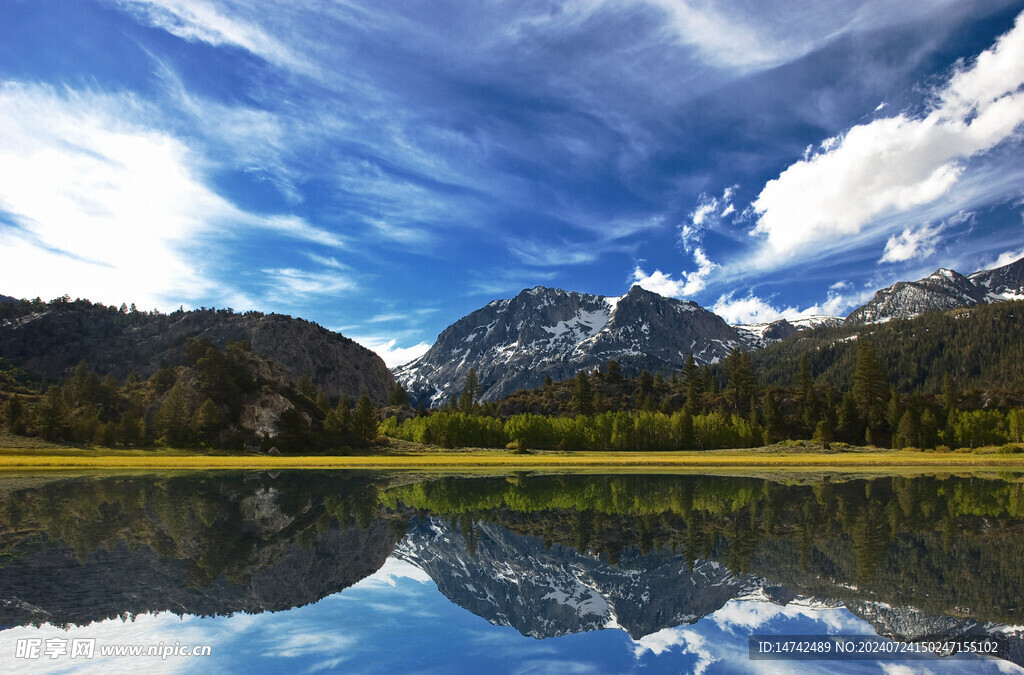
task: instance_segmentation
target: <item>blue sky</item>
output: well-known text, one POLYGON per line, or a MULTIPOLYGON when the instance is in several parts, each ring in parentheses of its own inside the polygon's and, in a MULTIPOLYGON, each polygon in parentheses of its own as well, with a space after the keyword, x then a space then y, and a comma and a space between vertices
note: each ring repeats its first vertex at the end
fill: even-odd
POLYGON ((732 322, 849 312, 880 287, 946 266, 968 273, 1024 255, 1024 89, 1024 1, 890 0, 772 3, 743 0, 402 1, 148 0, 0 0, 0 294, 48 299, 62 295, 163 310, 204 305, 280 312, 313 320, 379 350, 392 365, 422 352, 445 326, 489 301, 538 284, 616 296, 635 284, 711 307, 732 322))
POLYGON ((870 625, 843 608, 822 609, 793 604, 781 606, 765 602, 735 600, 694 624, 663 629, 634 641, 624 630, 607 629, 544 639, 527 638, 509 626, 496 626, 449 601, 424 572, 408 564, 389 558, 381 570, 350 588, 310 605, 281 612, 214 617, 178 616, 168 612, 139 616, 130 621, 110 620, 65 630, 51 625, 18 627, 0 631, 0 663, 13 663, 19 638, 95 639, 96 651, 92 661, 60 656, 17 660, 19 671, 39 673, 81 673, 196 672, 318 673, 323 672, 370 673, 595 673, 606 672, 681 673, 854 673, 896 675, 934 675, 963 672, 966 666, 974 673, 1017 673, 1022 669, 1009 662, 993 659, 954 660, 946 659, 871 661, 777 661, 748 659, 749 635, 875 635, 870 625), (98 658, 102 645, 175 645, 210 645, 210 656, 98 658))

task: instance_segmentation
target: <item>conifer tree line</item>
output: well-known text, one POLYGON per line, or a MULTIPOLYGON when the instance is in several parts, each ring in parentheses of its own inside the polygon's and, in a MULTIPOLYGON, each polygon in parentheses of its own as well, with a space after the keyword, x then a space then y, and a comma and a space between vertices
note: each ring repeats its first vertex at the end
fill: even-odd
POLYGON ((581 371, 574 378, 556 383, 548 380, 541 389, 518 392, 498 402, 474 403, 478 385, 474 371, 467 376, 467 389, 438 411, 406 420, 386 419, 379 429, 382 434, 414 442, 454 447, 506 447, 524 449, 648 450, 746 448, 793 440, 815 440, 826 450, 833 443, 882 447, 936 449, 1005 446, 1004 451, 1024 451, 1018 444, 1024 441, 1024 407, 1006 402, 1020 400, 1006 391, 998 401, 977 389, 959 391, 947 373, 938 392, 901 391, 891 385, 886 366, 879 357, 872 339, 856 340, 855 364, 847 385, 843 390, 821 382, 811 366, 811 355, 805 352, 798 362, 792 387, 764 386, 750 354, 736 347, 720 364, 700 367, 690 354, 682 370, 666 378, 643 371, 638 376, 626 378, 615 360, 592 372, 581 371))
MULTIPOLYGON (((280 452, 315 453, 369 445, 377 436, 377 410, 365 394, 354 402, 346 396, 332 402, 322 390, 315 390, 308 375, 291 382, 268 374, 269 362, 254 354, 246 342, 229 342, 223 352, 203 337, 186 341, 185 366, 161 369, 146 381, 131 374, 123 384, 109 374, 102 381, 83 360, 65 383, 42 384, 41 391, 20 384, 12 376, 0 381, 0 428, 13 434, 40 437, 49 441, 109 447, 145 448, 157 445, 185 448, 209 448, 231 450, 267 450, 275 446, 280 452), (259 429, 258 415, 270 416, 259 429)), ((405 392, 400 391, 400 401, 406 403, 405 392)), ((392 400, 398 400, 398 392, 392 392, 392 400)))

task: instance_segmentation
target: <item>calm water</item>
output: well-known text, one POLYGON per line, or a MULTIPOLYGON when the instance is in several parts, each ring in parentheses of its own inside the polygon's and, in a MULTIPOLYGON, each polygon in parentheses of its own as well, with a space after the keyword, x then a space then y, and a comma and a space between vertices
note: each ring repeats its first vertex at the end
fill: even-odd
POLYGON ((536 476, 425 479, 403 474, 282 472, 118 477, 5 477, 0 484, 0 670, 68 671, 347 672, 940 672, 1023 672, 1024 659, 1024 484, 1019 476, 789 480, 700 476, 536 476), (968 636, 991 637, 1000 658, 949 659, 923 653, 924 660, 765 661, 749 659, 750 635, 886 637, 902 643, 968 636), (161 655, 109 655, 109 650, 152 648, 161 655), (208 646, 209 654, 183 655, 196 646, 208 646))

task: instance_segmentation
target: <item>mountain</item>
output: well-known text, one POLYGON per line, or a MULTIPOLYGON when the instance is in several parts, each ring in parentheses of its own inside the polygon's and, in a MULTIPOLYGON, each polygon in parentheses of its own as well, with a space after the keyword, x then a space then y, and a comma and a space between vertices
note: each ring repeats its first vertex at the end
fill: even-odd
POLYGON ((966 277, 953 270, 941 268, 926 278, 912 282, 900 282, 878 291, 869 302, 850 313, 846 320, 846 325, 859 325, 884 322, 894 319, 908 319, 928 312, 947 310, 987 303, 1018 299, 1024 299, 1024 257, 1012 263, 992 270, 976 272, 966 277))
POLYGON ((968 277, 974 285, 987 291, 986 298, 988 302, 1011 300, 1024 300, 1024 257, 1015 262, 1002 267, 991 270, 975 272, 968 277))
POLYGON ((45 303, 38 301, 22 301, 0 304, 0 357, 44 378, 65 379, 82 359, 101 377, 109 373, 123 381, 133 371, 145 379, 161 368, 184 364, 186 339, 204 337, 223 350, 228 341, 247 341, 255 352, 284 368, 293 380, 307 374, 316 388, 322 389, 331 397, 369 395, 378 405, 385 401, 395 381, 380 356, 345 337, 313 323, 283 315, 208 309, 178 311, 168 314, 122 310, 82 300, 70 301, 65 298, 45 303))
POLYGON ((767 323, 745 324, 734 324, 733 326, 745 339, 746 345, 752 349, 758 349, 783 340, 804 330, 808 330, 820 327, 835 327, 843 324, 844 318, 825 315, 815 315, 792 320, 782 319, 767 323))
POLYGON ((474 368, 480 382, 480 400, 496 399, 518 390, 540 386, 547 375, 556 381, 573 376, 580 370, 601 366, 616 359, 625 372, 680 370, 690 352, 698 363, 710 363, 725 357, 733 347, 745 344, 739 333, 719 317, 694 303, 667 298, 635 286, 623 297, 597 296, 537 286, 510 299, 496 300, 452 324, 441 333, 433 347, 420 358, 395 370, 396 376, 413 398, 438 406, 460 393, 467 373, 474 368))

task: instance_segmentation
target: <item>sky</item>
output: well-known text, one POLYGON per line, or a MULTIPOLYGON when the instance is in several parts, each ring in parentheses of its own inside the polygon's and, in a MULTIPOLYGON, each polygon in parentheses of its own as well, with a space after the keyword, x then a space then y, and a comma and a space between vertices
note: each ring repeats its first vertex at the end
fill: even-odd
POLYGON ((353 673, 409 672, 430 673, 695 673, 699 675, 722 673, 855 673, 887 675, 933 675, 961 673, 1018 673, 1022 670, 1011 662, 994 659, 942 659, 862 661, 799 661, 750 660, 750 635, 875 635, 870 625, 844 608, 830 609, 734 600, 693 624, 666 628, 634 640, 622 629, 607 629, 543 639, 524 636, 511 627, 492 624, 451 602, 422 570, 391 557, 378 572, 351 587, 312 604, 281 612, 213 617, 180 616, 167 612, 137 616, 128 621, 117 619, 63 629, 51 625, 14 627, 0 632, 0 659, 11 664, 19 640, 34 639, 67 641, 68 654, 53 653, 17 660, 18 672, 132 674, 143 671, 169 673, 213 672, 308 673, 340 672, 353 673), (210 646, 209 656, 190 656, 101 658, 100 648, 113 645, 210 646), (70 658, 70 642, 76 639, 95 639, 93 659, 70 658))
POLYGON ((0 0, 0 295, 49 299, 63 295, 163 311, 212 306, 301 316, 356 339, 395 365, 423 353, 446 326, 488 302, 539 284, 612 297, 636 285, 706 306, 733 323, 849 313, 882 287, 947 267, 966 273, 1011 262, 1024 252, 1024 0, 849 0, 767 3, 751 0, 399 0, 0 0))

